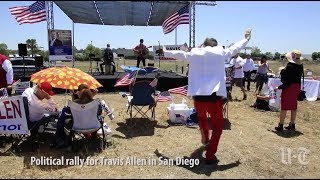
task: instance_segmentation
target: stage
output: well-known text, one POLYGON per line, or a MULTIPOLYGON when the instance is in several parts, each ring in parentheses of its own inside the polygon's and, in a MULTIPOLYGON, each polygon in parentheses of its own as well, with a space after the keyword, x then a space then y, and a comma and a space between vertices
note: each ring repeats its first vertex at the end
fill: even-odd
MULTIPOLYGON (((158 73, 159 74, 158 83, 156 89, 157 90, 161 91, 165 91, 169 89, 183 86, 188 84, 188 77, 184 75, 173 72, 161 71, 161 69, 158 73)), ((100 82, 103 86, 104 87, 99 88, 99 92, 112 92, 127 91, 130 89, 127 87, 119 87, 115 88, 114 85, 115 85, 117 80, 123 77, 128 73, 124 72, 117 72, 116 71, 114 75, 101 75, 100 76, 98 72, 92 74, 92 76, 100 82)), ((137 77, 136 81, 145 80, 147 80, 152 81, 155 77, 157 73, 153 72, 145 75, 137 75, 137 77)), ((21 81, 30 81, 30 76, 26 76, 28 77, 20 77, 21 81)), ((55 94, 56 93, 65 93, 65 90, 59 89, 54 89, 55 94)))
MULTIPOLYGON (((188 77, 184 75, 175 73, 173 72, 159 71, 158 83, 156 89, 160 91, 165 91, 169 89, 183 86, 188 84, 188 77)), ((128 91, 128 87, 119 87, 115 88, 114 85, 115 85, 117 80, 125 76, 128 73, 122 72, 115 72, 115 74, 113 75, 95 75, 94 73, 93 77, 99 81, 103 86, 104 87, 99 88, 99 92, 107 92, 124 91, 128 91)), ((147 80, 152 81, 155 77, 157 74, 157 72, 153 72, 145 75, 137 75, 136 81, 145 80, 147 80)))

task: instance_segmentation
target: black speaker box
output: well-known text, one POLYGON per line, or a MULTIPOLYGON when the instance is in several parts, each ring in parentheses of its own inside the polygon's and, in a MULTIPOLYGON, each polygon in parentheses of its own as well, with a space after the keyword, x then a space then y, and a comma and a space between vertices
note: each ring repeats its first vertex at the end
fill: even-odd
POLYGON ((43 57, 42 56, 39 56, 35 57, 35 67, 43 67, 44 65, 43 61, 43 57))
POLYGON ((19 56, 27 56, 27 44, 23 44, 21 43, 19 44, 18 45, 18 50, 19 56))

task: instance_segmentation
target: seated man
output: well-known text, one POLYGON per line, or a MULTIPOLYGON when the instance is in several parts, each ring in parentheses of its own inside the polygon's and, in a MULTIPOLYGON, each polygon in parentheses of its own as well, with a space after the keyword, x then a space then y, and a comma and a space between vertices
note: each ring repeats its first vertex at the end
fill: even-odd
POLYGON ((28 127, 31 131, 31 136, 32 136, 38 131, 39 125, 44 124, 53 120, 54 120, 54 118, 58 113, 58 106, 54 100, 50 97, 55 94, 52 90, 52 86, 47 82, 43 82, 39 84, 38 84, 34 87, 25 89, 25 90, 22 94, 22 96, 27 97, 28 101, 29 116, 28 127), (49 100, 46 102, 42 102, 43 98, 49 100), (44 115, 49 113, 49 116, 44 115), (36 126, 34 128, 34 125, 38 125, 36 126))
POLYGON ((115 73, 116 69, 114 59, 113 52, 111 48, 110 49, 110 44, 107 44, 107 48, 105 50, 103 54, 103 58, 104 62, 100 64, 101 74, 101 75, 104 74, 103 65, 108 65, 112 66, 112 76, 115 73))

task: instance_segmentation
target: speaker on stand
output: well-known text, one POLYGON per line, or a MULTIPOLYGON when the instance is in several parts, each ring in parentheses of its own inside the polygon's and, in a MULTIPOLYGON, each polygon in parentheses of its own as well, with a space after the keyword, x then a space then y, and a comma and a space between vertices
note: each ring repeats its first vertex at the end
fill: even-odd
POLYGON ((23 68, 23 74, 25 78, 25 65, 24 56, 27 56, 27 44, 23 44, 22 43, 18 44, 18 50, 19 56, 22 56, 23 68))
POLYGON ((35 57, 35 67, 38 69, 36 70, 40 70, 43 66, 44 68, 43 57, 42 56, 39 56, 35 57))

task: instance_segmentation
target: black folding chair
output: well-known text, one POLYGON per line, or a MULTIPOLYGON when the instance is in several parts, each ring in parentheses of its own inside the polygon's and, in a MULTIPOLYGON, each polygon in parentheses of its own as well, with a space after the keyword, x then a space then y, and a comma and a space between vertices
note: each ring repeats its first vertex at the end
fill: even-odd
POLYGON ((151 110, 151 119, 155 121, 155 108, 156 104, 154 99, 155 87, 150 86, 150 81, 143 80, 138 82, 137 82, 132 86, 131 91, 131 96, 127 96, 128 100, 128 107, 127 111, 130 115, 130 119, 135 118, 139 114, 143 117, 141 118, 146 118, 150 119, 150 118, 147 113, 151 110), (133 109, 136 110, 136 114, 134 116, 133 113, 133 109), (143 109, 143 108, 147 106, 148 106, 148 110, 143 109))

